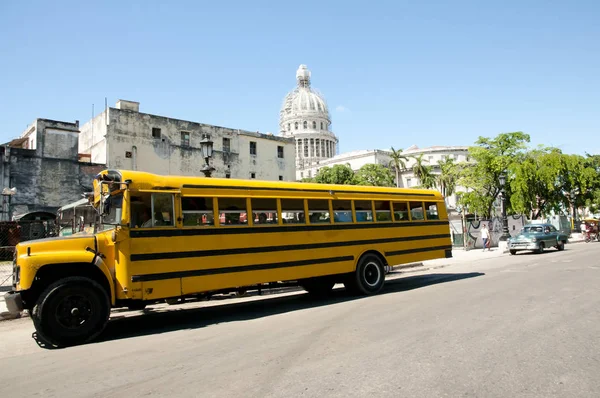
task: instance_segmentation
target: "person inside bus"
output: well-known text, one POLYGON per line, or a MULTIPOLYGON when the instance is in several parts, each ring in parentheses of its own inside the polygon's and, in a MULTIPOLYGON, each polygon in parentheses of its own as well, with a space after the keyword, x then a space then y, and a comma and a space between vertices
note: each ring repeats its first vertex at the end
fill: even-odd
POLYGON ((142 224, 139 226, 142 228, 147 228, 152 226, 152 219, 150 214, 151 212, 149 208, 144 208, 141 216, 142 224))
POLYGON ((267 224, 267 215, 264 213, 260 213, 258 217, 258 220, 257 224, 267 224))

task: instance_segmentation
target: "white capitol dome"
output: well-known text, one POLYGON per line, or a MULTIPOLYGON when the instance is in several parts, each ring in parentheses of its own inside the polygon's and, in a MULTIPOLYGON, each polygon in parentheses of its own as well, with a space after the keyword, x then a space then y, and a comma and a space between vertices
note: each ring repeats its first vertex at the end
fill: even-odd
POLYGON ((338 139, 330 130, 331 122, 329 111, 324 97, 310 86, 311 73, 305 65, 300 65, 296 73, 297 87, 285 96, 280 114, 280 132, 283 136, 296 138, 296 154, 297 166, 302 168, 321 160, 331 158, 336 154, 338 139))

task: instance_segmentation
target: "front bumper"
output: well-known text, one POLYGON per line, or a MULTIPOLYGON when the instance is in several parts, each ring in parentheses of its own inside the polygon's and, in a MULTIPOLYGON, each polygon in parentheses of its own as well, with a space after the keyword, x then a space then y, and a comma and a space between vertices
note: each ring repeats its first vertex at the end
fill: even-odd
POLYGON ((20 314, 23 310, 23 303, 21 295, 19 292, 7 292, 4 296, 5 302, 9 313, 14 314, 20 314))
POLYGON ((523 250, 537 250, 539 247, 539 242, 510 242, 508 246, 509 250, 518 250, 516 251, 523 250))

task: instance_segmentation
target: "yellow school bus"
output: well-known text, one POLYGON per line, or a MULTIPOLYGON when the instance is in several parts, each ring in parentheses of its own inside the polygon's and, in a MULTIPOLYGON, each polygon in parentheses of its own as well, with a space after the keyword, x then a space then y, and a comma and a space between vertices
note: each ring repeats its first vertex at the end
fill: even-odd
POLYGON ((100 216, 95 233, 87 236, 62 237, 21 243, 17 246, 14 267, 14 289, 6 295, 7 305, 11 311, 29 310, 39 337, 54 345, 72 345, 92 340, 104 329, 113 307, 142 308, 149 303, 278 281, 295 281, 311 294, 319 296, 331 291, 335 283, 343 283, 350 293, 367 295, 379 292, 384 284, 387 267, 399 264, 452 256, 449 224, 443 197, 437 191, 377 187, 167 176, 124 170, 105 170, 95 178, 93 204, 100 216))

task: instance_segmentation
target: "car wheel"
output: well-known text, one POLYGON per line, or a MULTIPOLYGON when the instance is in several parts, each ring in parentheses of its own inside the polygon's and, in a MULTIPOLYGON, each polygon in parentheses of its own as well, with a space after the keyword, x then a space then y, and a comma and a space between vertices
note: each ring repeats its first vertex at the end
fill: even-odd
POLYGON ((538 254, 544 253, 543 252, 545 248, 545 246, 543 242, 540 242, 538 246, 538 249, 534 251, 538 254))
POLYGON ((558 251, 563 251, 565 247, 564 245, 565 245, 564 241, 559 241, 556 247, 557 247, 558 251))
POLYGON ((510 255, 516 255, 517 251, 513 249, 512 249, 509 251, 510 255))

